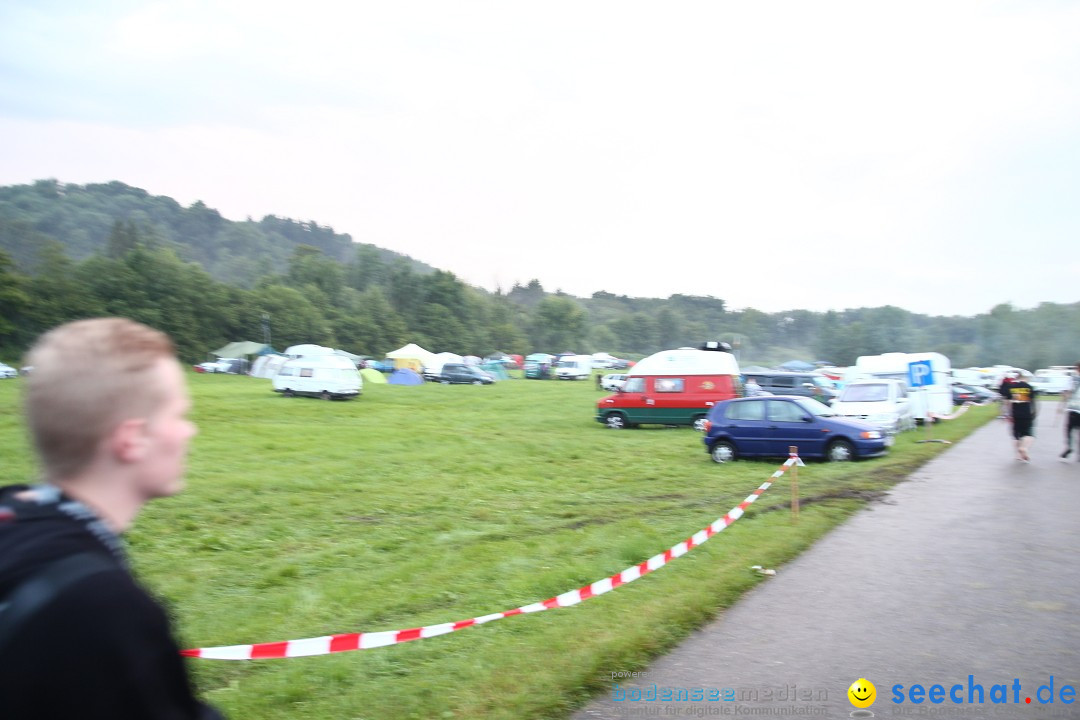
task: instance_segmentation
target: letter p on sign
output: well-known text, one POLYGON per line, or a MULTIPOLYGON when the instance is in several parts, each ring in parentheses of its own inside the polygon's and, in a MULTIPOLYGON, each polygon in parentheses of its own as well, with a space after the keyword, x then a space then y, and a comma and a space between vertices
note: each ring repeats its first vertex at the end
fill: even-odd
POLYGON ((908 368, 908 383, 911 388, 921 387, 934 384, 930 360, 909 363, 908 368))

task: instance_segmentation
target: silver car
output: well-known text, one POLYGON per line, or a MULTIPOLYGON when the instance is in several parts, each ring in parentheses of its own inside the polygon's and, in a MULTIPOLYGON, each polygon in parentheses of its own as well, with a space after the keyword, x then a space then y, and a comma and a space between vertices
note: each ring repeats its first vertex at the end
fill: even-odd
POLYGON ((17 377, 18 373, 16 369, 3 363, 0 363, 0 378, 13 378, 17 377))

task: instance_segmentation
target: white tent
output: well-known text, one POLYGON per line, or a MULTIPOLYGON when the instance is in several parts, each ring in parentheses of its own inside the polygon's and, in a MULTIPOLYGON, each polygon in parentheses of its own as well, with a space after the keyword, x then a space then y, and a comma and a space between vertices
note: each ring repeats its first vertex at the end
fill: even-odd
POLYGON ((251 376, 262 378, 271 378, 275 376, 280 368, 288 359, 285 355, 270 354, 258 357, 252 367, 251 376))
POLYGON ((395 368, 409 368, 419 373, 426 366, 430 366, 433 362, 436 356, 432 353, 415 344, 411 343, 392 352, 387 353, 386 357, 394 361, 395 368))
POLYGON ((426 369, 436 372, 440 371, 443 366, 447 363, 463 363, 462 356, 448 352, 434 354, 432 361, 425 365, 426 369))
POLYGON ((363 360, 363 356, 357 355, 340 349, 336 349, 332 352, 336 355, 348 358, 352 361, 354 365, 359 366, 360 362, 363 360))

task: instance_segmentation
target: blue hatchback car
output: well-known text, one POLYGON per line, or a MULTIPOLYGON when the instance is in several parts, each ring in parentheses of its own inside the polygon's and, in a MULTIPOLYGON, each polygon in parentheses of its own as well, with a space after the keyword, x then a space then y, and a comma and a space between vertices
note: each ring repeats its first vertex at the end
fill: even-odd
POLYGON ((884 455, 893 439, 873 426, 862 422, 836 416, 829 407, 811 398, 792 396, 757 396, 720 401, 710 410, 705 426, 704 442, 712 459, 720 464, 742 457, 783 457, 789 455, 789 446, 796 446, 801 458, 819 457, 834 461, 843 461, 884 455))

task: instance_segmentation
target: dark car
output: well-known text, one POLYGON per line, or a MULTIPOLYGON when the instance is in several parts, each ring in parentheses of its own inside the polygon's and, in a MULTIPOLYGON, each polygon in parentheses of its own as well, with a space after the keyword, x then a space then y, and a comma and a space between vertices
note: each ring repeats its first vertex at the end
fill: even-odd
POLYGON ((438 381, 444 384, 491 384, 495 381, 491 376, 476 366, 454 363, 445 363, 438 377, 438 381))
POLYGON ((979 396, 970 388, 964 385, 955 383, 951 386, 952 400, 954 406, 960 406, 967 402, 976 403, 980 401, 979 396))
POLYGON ((961 405, 965 401, 970 401, 977 404, 981 404, 998 401, 1002 398, 999 393, 991 389, 979 386, 959 383, 954 383, 952 387, 953 393, 954 404, 961 405))
POLYGON ((771 371, 745 372, 745 380, 754 379, 764 392, 774 395, 794 395, 810 397, 829 403, 838 395, 833 382, 823 374, 811 372, 771 371))
POLYGON ((884 455, 893 439, 872 425, 834 415, 829 407, 811 398, 792 396, 760 396, 734 399, 717 403, 710 411, 705 426, 704 443, 712 459, 720 464, 742 457, 783 457, 789 455, 789 447, 796 446, 800 457, 843 461, 884 455))

